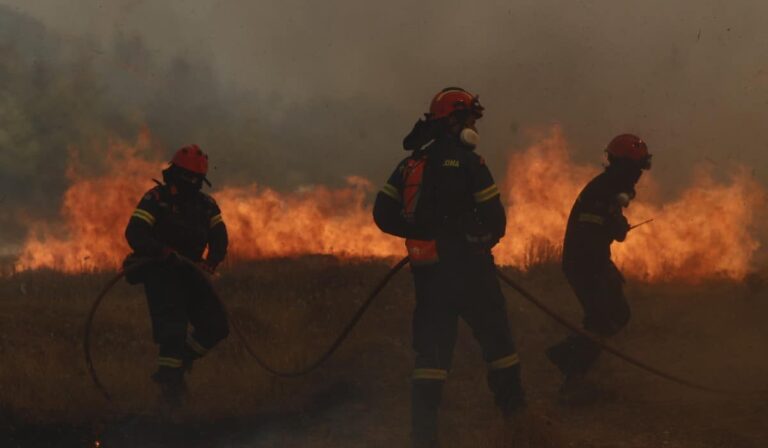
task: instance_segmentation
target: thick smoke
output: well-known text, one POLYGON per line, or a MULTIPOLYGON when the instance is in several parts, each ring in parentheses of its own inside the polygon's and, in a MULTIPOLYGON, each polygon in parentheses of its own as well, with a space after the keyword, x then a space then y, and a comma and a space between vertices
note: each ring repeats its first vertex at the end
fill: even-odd
POLYGON ((488 114, 481 124, 481 150, 499 177, 508 152, 522 146, 525 128, 559 121, 576 152, 576 160, 599 163, 603 146, 616 132, 633 131, 645 137, 655 155, 655 173, 671 191, 684 182, 692 164, 705 161, 717 169, 735 162, 753 166, 758 180, 768 180, 763 153, 768 140, 767 114, 768 78, 765 18, 768 4, 756 1, 628 2, 480 1, 371 2, 290 0, 278 3, 203 0, 166 2, 74 0, 68 2, 3 0, 0 9, 0 124, 0 202, 5 212, 0 217, 0 245, 17 240, 23 232, 18 215, 53 216, 65 184, 67 149, 76 146, 98 170, 98 151, 109 136, 132 138, 145 124, 169 155, 174 147, 193 141, 208 149, 214 158, 213 182, 219 185, 253 181, 286 189, 305 183, 339 184, 350 173, 381 181, 402 154, 399 140, 426 106, 433 92, 447 85, 461 85, 480 93, 488 114))
POLYGON ((102 138, 109 129, 119 130, 126 124, 120 112, 106 101, 102 92, 103 88, 88 52, 78 46, 61 43, 38 22, 0 8, 0 97, 0 200, 3 211, 0 215, 0 244, 11 242, 22 236, 23 228, 19 223, 29 215, 46 218, 57 215, 59 197, 66 187, 66 160, 71 146, 102 138))

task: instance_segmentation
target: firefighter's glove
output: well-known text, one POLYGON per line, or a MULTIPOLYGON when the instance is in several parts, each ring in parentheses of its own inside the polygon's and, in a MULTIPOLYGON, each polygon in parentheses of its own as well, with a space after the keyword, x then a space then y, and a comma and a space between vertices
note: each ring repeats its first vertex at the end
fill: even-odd
POLYGON ((495 237, 492 233, 488 232, 487 233, 477 234, 465 234, 466 241, 473 247, 478 249, 485 250, 490 250, 498 243, 499 239, 495 237))
POLYGON ((125 274, 125 279, 129 284, 134 285, 144 282, 151 268, 147 262, 147 260, 140 257, 133 253, 132 253, 127 256, 123 262, 123 267, 125 274))
POLYGON ((162 261, 166 262, 168 264, 175 264, 181 261, 181 256, 173 249, 167 246, 162 249, 160 257, 162 261))
POLYGON ((612 224, 613 229, 614 240, 621 242, 625 240, 630 228, 628 221, 624 215, 619 213, 614 216, 612 224))
POLYGON ((197 265, 200 269, 208 275, 210 276, 214 276, 216 267, 211 264, 207 262, 198 262, 197 265))

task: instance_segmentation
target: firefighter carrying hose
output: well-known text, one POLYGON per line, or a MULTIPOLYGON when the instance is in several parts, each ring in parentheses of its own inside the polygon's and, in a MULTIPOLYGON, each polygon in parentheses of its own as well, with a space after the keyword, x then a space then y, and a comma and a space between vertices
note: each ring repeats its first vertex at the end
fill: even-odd
POLYGON ((133 213, 125 232, 126 239, 134 252, 126 259, 125 266, 129 267, 140 258, 152 257, 158 260, 129 275, 128 282, 144 284, 151 319, 154 340, 159 346, 158 369, 151 377, 159 386, 164 400, 171 408, 180 405, 186 392, 184 374, 191 369, 193 363, 228 335, 229 327, 224 311, 198 270, 180 261, 182 257, 197 262, 202 271, 212 274, 226 254, 228 243, 227 231, 217 204, 211 197, 200 191, 203 183, 207 183, 208 157, 196 144, 180 148, 175 154, 168 168, 162 171, 164 181, 146 193, 133 213), (207 247, 207 257, 202 258, 207 247))
MULTIPOLYGON (((624 242, 630 227, 622 211, 635 196, 635 186, 644 171, 651 168, 651 157, 645 142, 635 135, 623 134, 612 139, 606 150, 609 164, 604 171, 587 184, 576 200, 569 217, 564 240, 562 266, 565 275, 584 311, 583 328, 599 336, 607 337, 617 334, 630 320, 630 310, 623 292, 624 278, 611 259, 611 244, 615 241, 624 242)), ((574 404, 594 400, 594 392, 584 380, 585 375, 595 362, 600 354, 601 349, 584 336, 571 336, 547 350, 547 357, 558 367, 565 379, 560 389, 561 401, 574 404)))
POLYGON ((425 119, 418 121, 402 145, 413 153, 401 162, 377 196, 373 211, 375 222, 384 232, 405 238, 415 284, 416 302, 413 318, 413 344, 416 354, 415 368, 412 375, 412 438, 414 446, 438 446, 437 418, 444 383, 450 370, 459 316, 468 323, 481 346, 488 366, 487 381, 497 404, 505 415, 511 416, 524 407, 525 401, 520 378, 520 364, 509 328, 505 303, 496 275, 491 249, 505 234, 506 218, 497 187, 483 158, 474 152, 479 139, 475 123, 482 115, 483 109, 476 96, 460 88, 447 88, 435 95, 425 119))

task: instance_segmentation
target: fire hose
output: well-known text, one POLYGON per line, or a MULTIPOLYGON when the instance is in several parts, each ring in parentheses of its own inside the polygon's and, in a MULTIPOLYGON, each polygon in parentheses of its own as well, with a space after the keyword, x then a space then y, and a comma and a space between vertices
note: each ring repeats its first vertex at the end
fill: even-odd
MULTIPOLYGON (((309 373, 319 367, 330 358, 352 331, 374 300, 389 282, 409 261, 407 256, 392 267, 370 292, 366 299, 356 312, 352 318, 333 342, 320 356, 303 368, 291 371, 274 368, 265 361, 250 344, 239 327, 232 319, 224 303, 216 293, 208 277, 196 264, 189 260, 182 258, 177 258, 181 263, 194 268, 205 281, 226 313, 233 331, 240 340, 246 351, 256 362, 259 366, 271 374, 279 377, 290 378, 301 376, 309 373)), ((128 273, 140 269, 148 264, 157 261, 153 259, 144 259, 125 269, 121 270, 105 284, 92 305, 86 320, 84 333, 83 346, 88 371, 93 383, 107 401, 111 401, 111 396, 97 374, 91 355, 91 336, 93 319, 101 303, 111 289, 128 273)))
MULTIPOLYGON (((497 275, 500 279, 546 315, 572 332, 585 337, 605 351, 634 366, 651 374, 682 386, 701 391, 720 394, 743 395, 766 394, 766 390, 745 390, 725 389, 706 386, 666 372, 637 359, 609 345, 600 338, 581 328, 558 314, 529 292, 507 276, 497 267, 497 275)), ((230 323, 234 332, 243 344, 247 352, 264 370, 278 377, 289 378, 305 375, 318 368, 331 357, 353 330, 373 301, 395 275, 409 262, 409 258, 405 257, 392 267, 373 289, 366 299, 339 335, 325 351, 311 363, 300 369, 291 371, 278 369, 271 366, 253 349, 238 326, 230 318, 230 323)), ((139 262, 127 269, 122 270, 107 282, 96 298, 87 316, 83 341, 85 357, 89 373, 94 384, 107 401, 111 401, 111 396, 100 380, 93 364, 90 347, 92 322, 99 305, 117 282, 134 269, 138 269, 155 260, 150 259, 139 262)), ((207 274, 203 273, 197 265, 187 259, 181 261, 195 268, 206 282, 210 283, 207 274)), ((229 314, 220 298, 216 295, 224 310, 229 314)), ((211 290, 215 294, 213 287, 209 284, 211 290)))
POLYGON ((540 300, 512 280, 497 267, 497 276, 505 283, 516 291, 537 308, 545 314, 569 330, 587 338, 602 349, 624 361, 647 372, 677 384, 698 390, 712 393, 725 394, 748 395, 768 393, 766 390, 735 390, 716 388, 700 384, 666 372, 652 366, 629 355, 609 345, 597 336, 583 329, 559 315, 540 300))

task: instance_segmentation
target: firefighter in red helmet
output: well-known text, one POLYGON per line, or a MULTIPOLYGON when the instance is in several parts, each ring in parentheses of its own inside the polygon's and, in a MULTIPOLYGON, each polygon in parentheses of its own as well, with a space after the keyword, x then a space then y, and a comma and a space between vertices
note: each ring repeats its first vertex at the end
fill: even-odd
POLYGON ((134 252, 126 261, 127 267, 138 258, 152 258, 157 260, 130 275, 129 282, 144 284, 151 319, 154 340, 159 346, 157 369, 152 378, 159 386, 166 403, 173 407, 180 405, 186 391, 184 376, 194 362, 228 335, 228 324, 224 310, 211 289, 210 283, 201 277, 200 271, 180 261, 182 257, 196 262, 203 271, 211 274, 225 257, 228 244, 227 232, 221 213, 214 199, 201 191, 202 183, 207 183, 208 157, 196 144, 180 148, 173 157, 169 167, 162 171, 164 181, 145 194, 132 214, 125 232, 127 241, 134 252))
MULTIPOLYGON (((594 334, 604 337, 612 336, 621 330, 630 320, 630 310, 623 292, 624 278, 611 259, 611 245, 614 241, 623 242, 627 236, 630 226, 622 211, 635 196, 635 186, 644 171, 651 168, 651 156, 645 142, 637 136, 623 133, 612 140, 606 150, 609 164, 603 172, 590 181, 577 198, 569 216, 564 240, 562 266, 565 276, 584 310, 583 327, 594 334)), ((593 400, 595 391, 584 380, 585 375, 598 358, 601 349, 585 337, 577 335, 567 338, 547 351, 548 358, 558 367, 565 379, 560 390, 562 400, 567 403, 576 404, 593 400)))
POLYGON ((417 447, 438 445, 437 417, 444 383, 450 370, 459 316, 468 323, 481 346, 488 366, 487 379, 497 404, 505 415, 513 415, 524 406, 525 401, 520 379, 520 364, 508 323, 505 302, 496 275, 491 249, 505 234, 506 220, 498 189, 484 160, 474 151, 479 139, 475 122, 484 115, 478 97, 460 88, 447 88, 436 94, 424 119, 418 121, 403 143, 405 149, 414 151, 400 163, 376 198, 373 212, 375 222, 384 232, 405 238, 415 284, 416 302, 413 318, 413 346, 416 353, 415 368, 412 375, 412 442, 417 447))

